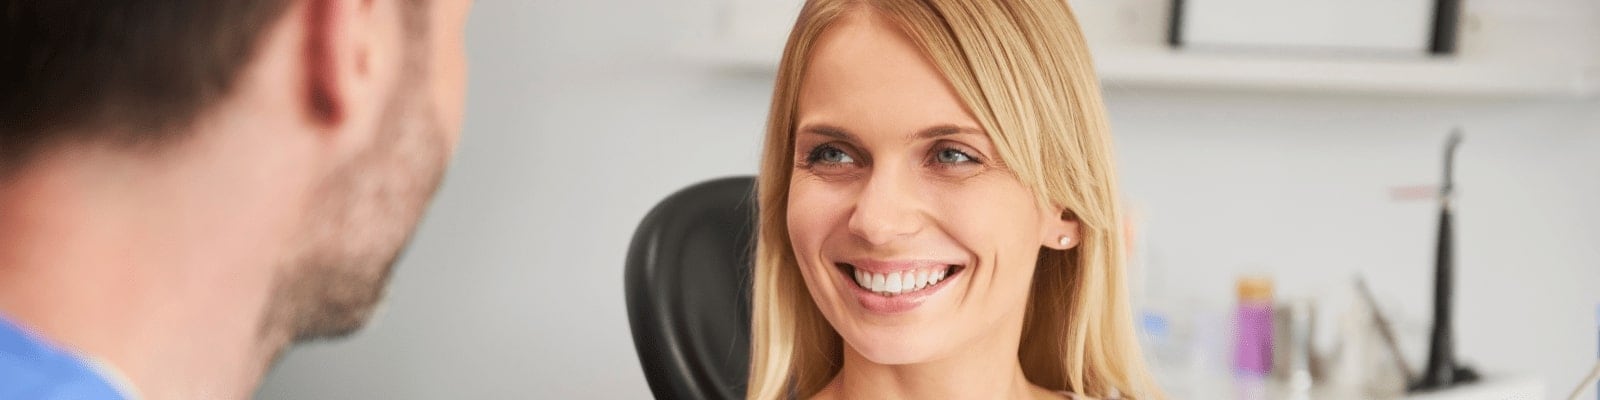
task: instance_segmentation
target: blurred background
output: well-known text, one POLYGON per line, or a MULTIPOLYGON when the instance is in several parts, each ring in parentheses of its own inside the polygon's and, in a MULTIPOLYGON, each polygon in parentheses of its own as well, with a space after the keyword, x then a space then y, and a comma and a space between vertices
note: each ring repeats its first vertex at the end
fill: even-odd
MULTIPOLYGON (((1413 369, 1424 363, 1431 315, 1438 186, 1445 136, 1458 126, 1466 137, 1456 158, 1456 355, 1491 381, 1541 389, 1541 396, 1565 395, 1596 360, 1600 297, 1600 2, 1589 0, 1467 0, 1450 51, 1435 55, 1433 2, 1321 1, 1333 9, 1279 10, 1259 0, 1188 0, 1183 26, 1173 28, 1171 0, 1075 0, 1103 77, 1124 185, 1137 233, 1133 286, 1152 361, 1176 398, 1213 398, 1197 371, 1211 365, 1227 377, 1239 278, 1269 279, 1275 300, 1316 302, 1316 352, 1338 354, 1357 275, 1365 279, 1413 369), (1318 26, 1343 28, 1349 34, 1315 35, 1318 26)), ((774 67, 798 0, 535 1, 478 2, 468 28, 470 76, 464 137, 452 170, 393 280, 387 301, 371 325, 351 339, 296 347, 269 375, 259 398, 649 398, 650 394, 630 337, 623 287, 624 258, 635 226, 654 204, 677 189, 714 177, 755 174, 774 67)))

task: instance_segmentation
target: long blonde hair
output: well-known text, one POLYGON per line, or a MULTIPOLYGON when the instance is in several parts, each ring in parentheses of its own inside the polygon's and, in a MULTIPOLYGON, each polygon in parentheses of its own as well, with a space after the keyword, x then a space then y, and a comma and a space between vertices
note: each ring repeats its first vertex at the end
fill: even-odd
POLYGON ((751 362, 748 399, 804 398, 817 394, 842 367, 842 341, 809 296, 790 245, 786 223, 788 187, 792 170, 797 103, 803 74, 815 40, 838 17, 853 10, 880 13, 896 23, 927 54, 995 144, 1002 159, 1021 182, 1032 189, 1040 203, 1061 207, 1080 223, 1080 245, 1069 251, 1041 249, 1018 354, 1027 380, 1048 389, 1069 391, 1093 397, 1159 398, 1163 395, 1151 382, 1138 348, 1126 291, 1121 219, 1108 124, 1087 45, 1065 0, 807 0, 790 35, 778 70, 758 183, 759 219, 754 282, 751 362))

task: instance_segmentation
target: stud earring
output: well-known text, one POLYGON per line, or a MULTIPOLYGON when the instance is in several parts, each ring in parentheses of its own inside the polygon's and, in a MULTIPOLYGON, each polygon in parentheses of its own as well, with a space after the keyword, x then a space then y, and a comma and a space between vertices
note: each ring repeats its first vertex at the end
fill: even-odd
POLYGON ((1059 241, 1060 246, 1065 247, 1069 246, 1071 242, 1071 237, 1066 235, 1062 235, 1059 241))

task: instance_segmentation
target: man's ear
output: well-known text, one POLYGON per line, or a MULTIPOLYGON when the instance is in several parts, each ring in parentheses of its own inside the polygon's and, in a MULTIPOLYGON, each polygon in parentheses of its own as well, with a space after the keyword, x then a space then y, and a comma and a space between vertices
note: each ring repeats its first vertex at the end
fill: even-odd
POLYGON ((369 64, 374 40, 366 30, 373 17, 371 2, 363 0, 306 0, 304 53, 305 57, 307 106, 314 121, 325 126, 335 126, 345 123, 350 114, 352 101, 361 95, 358 88, 370 73, 369 64))
POLYGON ((1045 213, 1041 233, 1041 245, 1048 248, 1059 250, 1067 250, 1075 247, 1083 241, 1079 222, 1072 211, 1051 206, 1052 212, 1045 213))

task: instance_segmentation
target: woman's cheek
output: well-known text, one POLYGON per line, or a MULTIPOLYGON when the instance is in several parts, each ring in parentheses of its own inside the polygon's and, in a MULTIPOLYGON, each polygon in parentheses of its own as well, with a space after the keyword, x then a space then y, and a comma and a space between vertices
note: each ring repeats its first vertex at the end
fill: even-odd
POLYGON ((815 257, 823 240, 838 212, 838 196, 830 191, 825 184, 803 180, 798 180, 791 184, 787 221, 792 242, 798 255, 805 257, 815 257))
POLYGON ((982 181, 975 182, 969 181, 960 183, 927 185, 928 189, 922 196, 933 201, 943 222, 965 229, 981 229, 985 226, 994 224, 1012 207, 1006 198, 1010 196, 999 187, 982 181))
POLYGON ((979 178, 952 185, 935 185, 923 195, 934 200, 938 220, 947 233, 969 251, 981 257, 985 257, 1035 245, 1032 233, 1039 230, 1036 208, 1031 193, 1017 183, 996 179, 983 179, 979 178))

